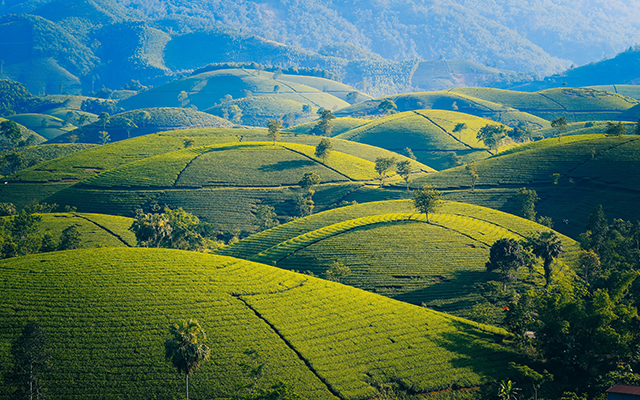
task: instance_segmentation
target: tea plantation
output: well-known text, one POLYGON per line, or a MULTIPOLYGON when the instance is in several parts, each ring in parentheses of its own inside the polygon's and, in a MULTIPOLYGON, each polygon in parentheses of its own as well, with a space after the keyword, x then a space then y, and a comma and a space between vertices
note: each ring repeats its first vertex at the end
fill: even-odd
POLYGON ((474 163, 479 177, 475 191, 471 191, 471 178, 463 166, 416 179, 412 184, 416 187, 429 183, 445 191, 446 198, 485 206, 510 212, 516 208, 513 199, 517 190, 523 187, 537 190, 540 200, 536 207, 540 215, 552 217, 556 229, 574 238, 584 231, 588 215, 601 203, 610 217, 632 220, 638 217, 636 208, 640 178, 638 171, 640 137, 628 135, 609 137, 587 135, 562 138, 563 142, 559 144, 557 139, 548 139, 522 147, 520 152, 516 150, 474 163))
MULTIPOLYGON (((484 272, 491 245, 500 238, 521 239, 549 229, 530 221, 490 209, 462 203, 445 202, 437 213, 431 216, 431 223, 427 223, 425 216, 412 211, 412 201, 405 200, 362 204, 324 212, 285 224, 246 238, 235 244, 219 250, 220 254, 235 256, 291 270, 303 271, 322 276, 333 262, 340 262, 351 269, 351 274, 341 281, 346 284, 415 304, 425 304, 445 311, 466 315, 480 297, 474 284, 498 279, 495 274, 484 272)), ((580 246, 568 237, 562 236, 565 251, 563 261, 573 265, 580 246)))
MULTIPOLYGON (((48 339, 47 347, 51 353, 51 369, 42 376, 41 383, 51 398, 119 399, 164 397, 184 393, 184 379, 164 359, 163 343, 168 337, 168 325, 182 319, 197 318, 207 335, 205 342, 211 349, 211 358, 190 378, 190 399, 230 398, 252 381, 243 371, 242 364, 263 363, 263 373, 256 383, 262 389, 282 380, 306 399, 366 399, 377 395, 376 384, 396 382, 414 393, 426 393, 451 388, 455 390, 476 387, 501 378, 508 362, 516 359, 514 353, 498 343, 506 333, 499 329, 482 325, 338 284, 247 261, 198 253, 159 249, 108 248, 59 252, 8 259, 0 262, 2 273, 0 307, 0 359, 3 366, 10 367, 9 349, 26 321, 35 320, 41 325, 48 339), (252 359, 244 353, 252 350, 258 355, 252 359)), ((3 387, 0 398, 7 399, 10 387, 3 387)))
POLYGON ((129 229, 133 221, 131 218, 99 214, 73 213, 51 213, 39 215, 43 219, 38 224, 39 231, 43 233, 51 233, 54 238, 58 238, 64 229, 70 226, 76 226, 81 240, 77 248, 114 247, 132 247, 136 246, 136 240, 135 236, 129 229))

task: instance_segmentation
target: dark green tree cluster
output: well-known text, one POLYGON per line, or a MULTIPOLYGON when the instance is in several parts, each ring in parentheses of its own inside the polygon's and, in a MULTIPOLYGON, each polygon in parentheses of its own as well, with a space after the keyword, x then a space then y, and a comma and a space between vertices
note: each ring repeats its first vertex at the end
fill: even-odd
MULTIPOLYGON (((562 253, 562 244, 554 232, 543 232, 521 244, 522 252, 541 260, 545 286, 531 289, 518 288, 503 299, 508 309, 504 317, 504 324, 514 335, 516 343, 531 359, 530 366, 536 366, 539 374, 544 369, 553 375, 553 383, 541 387, 547 391, 547 397, 558 397, 575 398, 596 398, 613 383, 622 383, 623 378, 633 382, 639 377, 631 371, 640 369, 640 319, 638 315, 640 304, 640 223, 621 220, 608 221, 600 205, 590 216, 586 232, 580 236, 582 250, 574 266, 559 264, 556 268, 553 261, 562 253), (553 272, 562 267, 562 273, 553 272)), ((524 264, 519 257, 513 256, 514 250, 501 258, 514 270, 521 265, 527 265, 527 256, 524 264)))
POLYGON ((300 217, 311 215, 314 207, 314 202, 312 198, 315 191, 312 189, 321 182, 321 177, 314 172, 306 172, 298 183, 301 189, 301 192, 297 193, 294 198, 294 215, 300 217))
POLYGON ((168 248, 199 251, 216 246, 215 242, 207 238, 209 225, 201 223, 197 217, 185 211, 181 208, 173 210, 167 207, 163 213, 145 213, 141 210, 137 211, 135 219, 130 229, 135 235, 139 246, 145 247, 168 248))
POLYGON ((332 131, 332 120, 336 118, 332 111, 327 109, 321 108, 317 112, 320 118, 316 125, 311 129, 310 134, 324 136, 330 136, 332 131))
POLYGON ((47 338, 41 326, 36 321, 29 321, 23 328, 20 336, 16 338, 11 347, 10 351, 13 358, 13 364, 6 375, 6 383, 14 388, 13 399, 35 400, 46 399, 45 387, 42 384, 42 374, 46 372, 50 366, 51 355, 47 343, 47 338))
POLYGON ((484 143, 490 150, 495 150, 497 153, 501 140, 507 136, 508 130, 506 126, 502 125, 493 125, 489 124, 482 127, 477 133, 476 138, 484 143))
POLYGON ((29 210, 24 209, 14 215, 0 219, 0 258, 7 258, 44 252, 48 252, 60 250, 68 250, 78 248, 82 240, 80 233, 75 225, 71 225, 63 230, 59 238, 56 239, 51 233, 39 231, 38 223, 42 220, 41 216, 29 210))
POLYGON ((396 160, 394 156, 390 157, 380 157, 376 158, 375 163, 375 170, 379 175, 380 187, 384 187, 384 182, 388 174, 393 172, 393 170, 396 165, 396 160))

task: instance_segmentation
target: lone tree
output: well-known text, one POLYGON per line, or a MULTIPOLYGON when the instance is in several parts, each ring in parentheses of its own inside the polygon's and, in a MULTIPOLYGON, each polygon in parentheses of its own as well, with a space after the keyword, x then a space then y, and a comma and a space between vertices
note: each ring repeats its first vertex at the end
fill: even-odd
POLYGON ((306 172, 298 183, 305 192, 309 192, 313 186, 314 186, 318 185, 321 181, 321 177, 317 174, 314 172, 306 172))
POLYGON ((267 205, 260 205, 257 210, 255 217, 258 224, 258 230, 261 231, 266 230, 279 225, 276 212, 274 207, 267 205))
POLYGON ((392 170, 396 164, 395 157, 378 157, 375 161, 375 170, 379 175, 380 183, 380 187, 384 186, 384 181, 386 177, 388 172, 392 170))
POLYGON ((189 97, 188 93, 185 91, 181 91, 177 97, 179 102, 180 100, 181 107, 184 107, 189 97))
POLYGON ((473 191, 475 190, 475 186, 479 178, 475 165, 471 164, 467 164, 465 167, 465 170, 469 175, 471 179, 471 190, 473 191))
POLYGON ((552 120, 551 125, 551 127, 557 129, 557 135, 559 143, 561 142, 561 137, 563 132, 566 131, 567 123, 566 117, 562 116, 564 117, 558 117, 552 120))
POLYGON ((405 181, 407 190, 409 190, 409 185, 410 175, 413 171, 412 172, 412 167, 410 161, 406 160, 405 160, 398 162, 396 165, 396 171, 405 181))
POLYGON ((165 359, 171 362, 178 372, 185 374, 186 390, 186 398, 189 399, 189 384, 188 379, 191 374, 198 368, 201 363, 209 358, 210 352, 208 346, 198 343, 198 336, 202 336, 203 339, 206 338, 205 332, 196 320, 191 319, 187 322, 181 321, 170 326, 169 331, 172 337, 165 341, 165 359))
MULTIPOLYGON (((461 133, 464 129, 467 129, 467 124, 465 123, 457 123, 454 128, 452 132, 455 133, 461 133)), ((459 141, 461 139, 461 135, 459 134, 458 137, 459 141)))
POLYGON ((29 321, 23 329, 21 334, 11 346, 11 351, 14 361, 14 365, 8 376, 9 379, 17 388, 14 398, 19 399, 37 400, 43 398, 43 390, 39 379, 40 373, 46 371, 49 366, 50 355, 46 347, 46 337, 40 326, 37 322, 29 321))
POLYGON ((551 231, 544 232, 540 232, 537 237, 532 237, 527 239, 526 247, 530 248, 532 253, 543 260, 543 265, 545 281, 544 289, 547 291, 552 279, 552 274, 551 265, 555 259, 561 255, 564 251, 562 242, 555 232, 551 231))
POLYGON ((138 127, 131 119, 127 118, 123 118, 122 122, 121 123, 122 127, 124 128, 127 133, 127 136, 129 139, 131 130, 134 129, 138 128, 138 127))
POLYGON ((440 205, 441 201, 441 195, 439 191, 438 191, 430 185, 425 185, 420 189, 414 191, 413 196, 414 207, 421 212, 425 214, 428 222, 430 222, 429 213, 434 213, 440 205))
POLYGON ((75 225, 70 225, 69 227, 65 228, 62 232, 60 237, 60 241, 58 249, 61 250, 66 250, 77 249, 82 241, 80 233, 75 225))
POLYGON ((109 135, 109 132, 105 131, 102 131, 98 132, 98 139, 100 142, 100 144, 106 144, 110 142, 111 140, 111 135, 109 135))
POLYGON ((330 154, 332 150, 332 145, 330 140, 326 138, 323 138, 316 147, 315 150, 315 156, 319 158, 322 158, 324 164, 326 161, 326 159, 330 154))
POLYGON ((7 120, 0 123, 0 133, 4 136, 14 145, 18 145, 23 136, 21 132, 20 128, 16 122, 9 120, 7 120))
POLYGON ((103 129, 106 129, 106 125, 110 123, 110 117, 109 113, 105 112, 101 112, 98 117, 98 121, 102 124, 103 129))
POLYGON ((640 135, 640 119, 639 117, 638 121, 635 126, 634 130, 634 134, 636 135, 640 135))
POLYGON ((275 145, 277 140, 279 140, 281 135, 280 134, 280 130, 283 128, 282 121, 278 120, 269 120, 267 124, 268 132, 268 137, 273 140, 273 145, 275 145))
POLYGON ((339 282, 344 278, 351 274, 351 269, 338 261, 334 261, 325 272, 325 278, 330 281, 339 282))
POLYGON ((503 283, 503 290, 506 290, 508 281, 517 280, 517 274, 519 269, 525 265, 525 259, 523 254, 523 250, 519 242, 510 238, 503 238, 496 241, 491 247, 489 260, 485 265, 487 272, 497 271, 500 273, 503 283))
POLYGON ((535 204, 539 199, 536 190, 531 190, 524 188, 520 188, 516 194, 515 199, 515 212, 518 216, 534 221, 536 216, 535 204))
POLYGON ((476 138, 481 141, 491 150, 498 151, 499 144, 502 139, 507 135, 507 128, 503 125, 484 125, 477 133, 476 138))
POLYGON ((317 111, 317 113, 320 117, 320 119, 316 125, 312 130, 313 133, 318 132, 323 136, 330 136, 332 129, 332 124, 331 120, 336 118, 332 111, 327 109, 322 108, 317 111))

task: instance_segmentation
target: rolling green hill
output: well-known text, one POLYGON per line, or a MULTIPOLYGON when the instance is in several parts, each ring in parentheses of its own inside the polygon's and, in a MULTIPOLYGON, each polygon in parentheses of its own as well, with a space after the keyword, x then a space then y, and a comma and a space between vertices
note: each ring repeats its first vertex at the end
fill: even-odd
MULTIPOLYGON (((4 366, 10 366, 9 348, 27 321, 37 321, 46 334, 51 355, 51 371, 43 376, 42 383, 51 397, 79 396, 86 399, 178 396, 184 391, 184 380, 164 359, 163 341, 168 338, 168 325, 183 319, 197 318, 208 336, 204 341, 211 349, 211 357, 190 379, 190 396, 194 399, 231 397, 251 379, 242 372, 241 364, 254 362, 264 364, 263 373, 257 384, 266 389, 281 379, 303 397, 311 399, 362 399, 377 396, 375 385, 394 382, 413 393, 427 393, 451 388, 455 391, 474 388, 501 378, 508 362, 517 357, 497 342, 507 333, 501 330, 403 303, 342 285, 243 260, 174 250, 109 248, 50 253, 0 261, 3 272, 0 323, 0 357, 4 366), (243 353, 255 349, 258 359, 253 360, 243 353)), ((9 399, 6 387, 1 398, 9 399)))
MULTIPOLYGON (((351 118, 345 117, 343 118, 336 118, 331 120, 331 124, 332 128, 330 136, 336 136, 347 131, 364 125, 370 122, 368 119, 351 118)), ((311 134, 311 132, 318 122, 314 121, 294 126, 287 129, 283 132, 298 134, 311 134)))
MULTIPOLYGON (((244 258, 290 270, 307 271, 321 277, 333 262, 340 262, 351 269, 351 275, 341 279, 343 283, 386 296, 415 304, 423 304, 443 311, 467 315, 473 305, 481 298, 474 284, 497 279, 495 273, 487 273, 485 267, 491 245, 498 239, 505 237, 519 239, 547 229, 533 222, 494 210, 462 203, 445 202, 436 213, 430 216, 431 223, 427 223, 424 214, 417 214, 409 200, 401 200, 361 204, 327 211, 282 225, 249 237, 217 251, 221 254, 244 258)), ((576 260, 579 246, 574 240, 562 236, 565 252, 564 261, 576 260)))
POLYGON ((435 92, 421 92, 400 94, 362 102, 340 110, 334 114, 344 117, 348 116, 355 117, 370 115, 379 115, 378 105, 385 99, 394 100, 398 112, 411 111, 427 109, 455 111, 494 120, 510 126, 516 126, 522 123, 534 129, 548 126, 549 122, 542 118, 515 109, 505 105, 477 98, 460 93, 456 93, 448 91, 439 91, 435 92))
POLYGON ((16 114, 8 118, 20 124, 37 133, 41 136, 47 139, 52 139, 73 130, 75 127, 70 125, 66 125, 64 121, 61 118, 45 114, 40 114, 31 113, 27 114, 16 114))
POLYGON ((589 88, 597 90, 606 91, 618 94, 638 100, 640 100, 640 85, 613 84, 611 85, 588 86, 589 88))
MULTIPOLYGON (((158 134, 141 136, 123 141, 97 147, 61 158, 30 167, 9 178, 10 184, 0 186, 0 201, 11 202, 21 207, 33 201, 43 201, 50 195, 67 187, 103 172, 134 161, 182 149, 186 139, 193 139, 195 147, 214 144, 254 140, 267 140, 265 131, 241 129, 191 129, 163 132, 158 134)), ((395 156, 399 159, 410 160, 405 157, 379 148, 337 139, 331 139, 335 150, 373 162, 379 157, 388 157, 395 156)), ((288 141, 314 146, 321 140, 317 136, 287 136, 288 141)), ((414 171, 433 172, 434 170, 410 159, 414 171)))
POLYGON ((321 208, 339 203, 342 197, 376 177, 372 162, 344 153, 333 151, 324 164, 313 155, 315 147, 291 143, 278 143, 275 147, 269 142, 247 142, 233 143, 185 149, 147 158, 112 169, 59 192, 47 198, 47 202, 77 206, 81 212, 95 212, 99 210, 110 214, 132 216, 137 208, 146 208, 155 203, 166 204, 172 208, 182 207, 225 231, 235 228, 250 230, 257 224, 252 214, 260 203, 274 206, 280 216, 293 216, 294 201, 300 190, 297 184, 305 172, 314 172, 321 177, 321 185, 316 188, 316 207, 321 208))
POLYGON ((350 130, 337 136, 341 139, 349 140, 384 148, 399 153, 403 153, 405 148, 410 148, 419 161, 436 169, 445 169, 455 165, 452 156, 461 156, 463 161, 468 162, 485 158, 490 155, 488 149, 476 139, 477 131, 485 125, 495 123, 489 120, 458 112, 435 110, 420 110, 403 112, 374 120, 367 124, 350 130), (456 125, 461 123, 466 124, 465 128, 458 132, 453 132, 456 125))
POLYGON ((77 213, 48 213, 40 215, 42 219, 37 225, 40 233, 51 233, 53 237, 57 240, 64 229, 72 225, 76 226, 81 238, 78 248, 119 247, 132 247, 137 244, 135 236, 129 229, 134 219, 123 217, 99 214, 77 213))
MULTIPOLYGON (((87 144, 41 144, 34 146, 22 147, 15 150, 22 157, 22 164, 19 168, 19 170, 47 161, 93 147, 93 145, 87 144)), ((14 171, 11 170, 9 165, 4 164, 0 170, 2 175, 11 175, 14 171)), ((14 151, 14 150, 10 150, 0 154, 0 157, 14 151)))
POLYGON ((588 216, 600 203, 610 218, 620 218, 633 221, 637 219, 636 206, 640 181, 639 169, 640 137, 634 136, 603 137, 599 135, 576 135, 564 138, 560 145, 557 139, 546 139, 518 149, 474 163, 479 177, 475 191, 470 190, 471 180, 464 167, 459 167, 415 179, 412 184, 416 187, 429 183, 444 191, 447 199, 481 205, 513 213, 515 192, 522 187, 536 190, 540 199, 536 207, 539 215, 552 217, 555 229, 572 237, 576 237, 584 231, 588 216))
POLYGON ((49 143, 62 143, 71 141, 71 137, 80 142, 101 144, 99 133, 105 130, 109 135, 111 141, 118 141, 133 137, 164 131, 192 128, 229 128, 233 126, 231 122, 215 116, 188 108, 148 108, 120 113, 110 117, 109 122, 105 125, 100 120, 53 138, 49 143), (127 127, 127 120, 134 124, 127 127))
MULTIPOLYGON (((301 105, 307 105, 318 108, 337 109, 350 105, 332 94, 301 83, 296 81, 306 82, 303 78, 281 75, 283 79, 271 72, 248 69, 225 69, 201 73, 178 80, 147 91, 121 101, 120 105, 129 110, 141 108, 158 107, 176 107, 182 105, 195 106, 201 110, 206 110, 217 105, 225 107, 225 96, 229 95, 233 99, 244 99, 249 106, 253 97, 262 97, 266 96, 301 103, 298 112, 302 112, 301 105), (178 96, 183 90, 189 97, 182 102, 178 96)), ((272 115, 277 115, 282 111, 277 105, 272 115)), ((245 106, 242 110, 243 115, 247 115, 249 110, 245 106)), ((327 91, 334 84, 327 80, 327 91)), ((288 107, 286 113, 292 112, 288 107)))

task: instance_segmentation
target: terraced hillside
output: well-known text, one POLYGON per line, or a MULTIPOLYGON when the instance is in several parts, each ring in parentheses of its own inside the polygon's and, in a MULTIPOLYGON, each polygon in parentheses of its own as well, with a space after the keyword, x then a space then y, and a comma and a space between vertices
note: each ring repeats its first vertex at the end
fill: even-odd
MULTIPOLYGON (((331 120, 331 132, 329 136, 333 137, 352 129, 362 126, 370 122, 369 120, 356 118, 349 118, 346 117, 342 118, 338 118, 331 120)), ((312 134, 314 128, 319 122, 315 121, 294 126, 287 129, 284 131, 296 134, 312 134)))
POLYGON ((589 88, 597 90, 606 91, 619 94, 628 97, 638 100, 640 100, 640 85, 624 85, 617 84, 613 85, 607 85, 589 86, 589 88))
POLYGON ((132 247, 136 245, 136 240, 135 236, 129 229, 133 221, 131 218, 99 214, 77 213, 48 213, 39 215, 43 219, 38 224, 39 231, 43 233, 47 232, 52 234, 55 239, 59 238, 63 230, 72 225, 76 227, 80 235, 81 241, 77 248, 118 247, 132 247))
POLYGON ((357 127, 337 136, 338 138, 376 146, 402 154, 406 148, 410 148, 419 161, 438 170, 444 169, 457 165, 456 162, 470 162, 485 158, 492 155, 484 144, 476 139, 476 134, 484 125, 497 123, 492 121, 459 112, 434 110, 420 110, 403 112, 374 120, 368 124, 357 127), (465 124, 463 129, 455 132, 457 124, 465 124), (462 160, 456 160, 455 156, 461 156, 462 160))
MULTIPOLYGON (((19 206, 23 206, 33 201, 42 201, 52 194, 58 191, 101 173, 131 162, 181 149, 185 147, 185 140, 193 140, 193 147, 214 144, 253 140, 266 140, 266 131, 239 129, 187 129, 189 130, 170 131, 152 135, 146 135, 102 146, 67 156, 57 160, 51 160, 21 171, 6 179, 9 183, 0 187, 0 201, 11 202, 19 206)), ((410 159, 383 149, 338 139, 331 139, 335 150, 373 162, 379 157, 395 157, 406 160, 410 159)), ((313 146, 317 145, 320 138, 312 136, 288 136, 286 140, 313 146)), ((415 172, 434 172, 434 170, 420 163, 410 160, 415 172)), ((73 146, 67 144, 46 146, 73 146)))
POLYGON ((109 140, 113 142, 157 132, 195 128, 232 128, 234 124, 224 119, 189 108, 147 108, 117 114, 109 117, 109 121, 97 121, 56 137, 48 142, 61 143, 73 141, 102 144, 100 132, 108 132, 109 140))
POLYGON ((637 206, 640 184, 639 165, 640 137, 626 135, 614 137, 604 137, 600 135, 576 135, 562 138, 562 145, 555 139, 548 139, 518 148, 511 152, 474 163, 479 178, 475 190, 471 192, 471 178, 463 166, 416 179, 413 183, 414 188, 429 183, 444 191, 447 199, 481 205, 509 212, 515 211, 513 199, 516 191, 523 187, 536 190, 540 199, 536 206, 539 215, 552 217, 555 229, 572 237, 576 237, 584 231, 588 215, 601 203, 609 218, 621 218, 633 221, 637 219, 637 206))
POLYGON ((105 212, 110 214, 132 216, 137 208, 145 208, 155 203, 168 205, 172 208, 181 207, 226 230, 234 228, 250 229, 255 222, 252 212, 261 203, 273 205, 280 216, 293 216, 294 200, 302 191, 297 184, 306 172, 313 172, 322 178, 314 196, 317 207, 325 207, 340 202, 342 197, 375 178, 374 163, 342 152, 333 151, 324 163, 314 156, 315 147, 292 143, 246 142, 231 143, 185 149, 148 158, 122 165, 59 192, 47 198, 47 202, 72 205, 85 212, 105 212))
MULTIPOLYGON (((262 377, 257 381, 258 388, 267 388, 281 380, 300 395, 310 399, 363 399, 377 396, 376 384, 395 382, 413 393, 426 393, 453 388, 453 393, 501 379, 509 361, 514 361, 516 356, 499 343, 504 331, 334 283, 264 265, 232 258, 172 250, 105 248, 61 252, 15 258, 0 262, 2 272, 0 307, 0 360, 8 368, 11 364, 9 349, 27 321, 37 321, 47 335, 51 358, 51 371, 42 376, 42 384, 52 398, 79 397, 90 400, 107 397, 115 399, 178 396, 184 392, 184 379, 164 358, 163 342, 169 337, 168 325, 184 319, 196 318, 208 335, 204 341, 211 349, 211 359, 191 376, 189 392, 191 399, 230 398, 252 381, 243 371, 242 363, 264 364, 262 377), (255 350, 256 358, 252 359, 244 352, 255 350)), ((1 391, 3 399, 9 399, 6 386, 1 391)))
MULTIPOLYGON (((317 86, 319 81, 306 79, 252 69, 226 69, 201 73, 168 83, 124 100, 119 103, 124 108, 130 110, 149 107, 174 107, 195 106, 200 110, 207 110, 219 106, 211 111, 221 116, 225 106, 236 105, 241 107, 243 118, 252 123, 251 114, 255 102, 260 102, 268 96, 273 106, 271 114, 272 119, 278 116, 282 118, 285 114, 298 113, 294 118, 306 122, 314 117, 315 113, 305 116, 303 112, 304 105, 314 108, 339 109, 350 104, 330 92, 329 88, 338 84, 325 79, 326 91, 298 82, 305 82, 317 86), (185 92, 187 98, 179 99, 180 92, 185 92), (232 102, 242 98, 242 102, 232 102)), ((346 85, 342 85, 339 90, 333 90, 335 94, 344 93, 346 85)), ((264 109, 267 105, 261 103, 259 105, 264 109)))
POLYGON ((16 166, 15 170, 9 163, 5 163, 0 170, 2 175, 10 175, 20 169, 35 165, 41 162, 47 161, 93 147, 95 145, 77 143, 79 144, 45 144, 23 147, 13 150, 8 150, 3 153, 0 153, 0 156, 4 156, 15 151, 22 159, 21 165, 16 166))
POLYGON ((561 88, 549 89, 533 93, 484 88, 454 88, 449 91, 501 104, 541 117, 550 121, 559 116, 565 116, 570 122, 605 120, 616 120, 622 112, 638 104, 638 100, 620 94, 588 88, 561 88))
MULTIPOLYGON (((477 283, 498 279, 496 274, 484 271, 491 245, 500 238, 522 239, 548 229, 533 222, 494 210, 462 203, 445 202, 437 213, 430 216, 431 223, 427 223, 425 216, 414 211, 410 200, 401 200, 360 204, 327 211, 282 225, 246 238, 230 246, 220 249, 218 253, 273 265, 287 270, 306 271, 322 277, 333 262, 340 262, 351 269, 351 275, 342 279, 342 283, 393 298, 467 316, 473 305, 481 299, 476 287, 477 283)), ((561 236, 565 249, 564 261, 570 263, 576 259, 579 245, 569 237, 561 236)))

